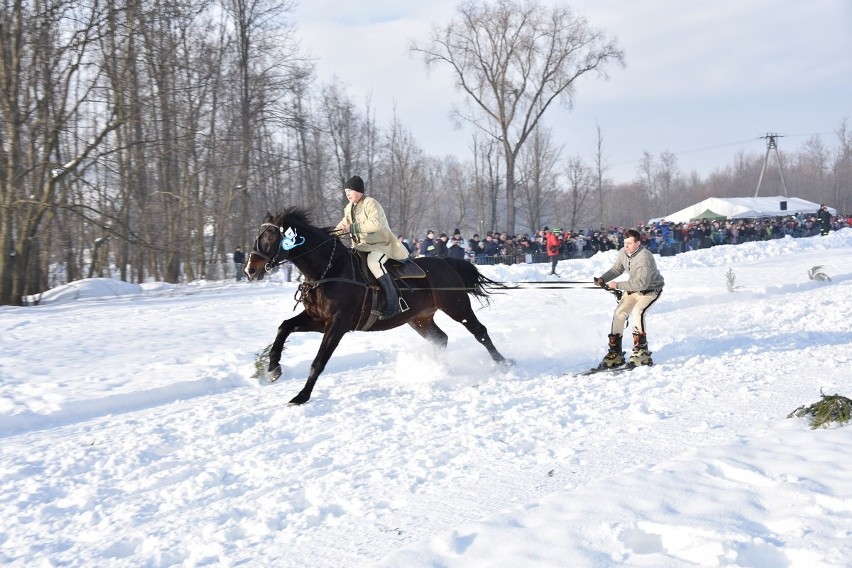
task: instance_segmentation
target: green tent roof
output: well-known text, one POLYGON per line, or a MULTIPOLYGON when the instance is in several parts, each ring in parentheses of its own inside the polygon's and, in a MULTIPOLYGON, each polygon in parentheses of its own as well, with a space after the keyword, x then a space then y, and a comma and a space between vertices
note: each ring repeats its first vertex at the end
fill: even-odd
POLYGON ((706 219, 710 221, 721 220, 725 220, 728 218, 724 215, 718 214, 714 212, 707 208, 704 212, 691 218, 690 221, 702 221, 706 219))

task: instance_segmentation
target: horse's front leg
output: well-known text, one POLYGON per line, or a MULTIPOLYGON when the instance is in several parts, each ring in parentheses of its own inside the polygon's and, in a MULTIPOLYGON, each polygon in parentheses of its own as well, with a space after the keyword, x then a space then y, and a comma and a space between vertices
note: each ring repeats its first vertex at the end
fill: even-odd
POLYGON ((324 335, 320 346, 316 356, 310 367, 310 372, 307 381, 303 388, 289 403, 291 405, 300 405, 305 403, 310 399, 312 391, 320 374, 322 373, 328 361, 344 335, 349 329, 342 325, 339 320, 330 325, 324 335))
POLYGON ((294 332, 302 332, 309 331, 322 332, 322 327, 320 323, 308 317, 304 311, 299 314, 282 322, 278 329, 278 332, 269 351, 269 361, 267 373, 267 378, 270 383, 278 379, 282 375, 282 370, 280 364, 280 360, 285 342, 289 335, 294 332))

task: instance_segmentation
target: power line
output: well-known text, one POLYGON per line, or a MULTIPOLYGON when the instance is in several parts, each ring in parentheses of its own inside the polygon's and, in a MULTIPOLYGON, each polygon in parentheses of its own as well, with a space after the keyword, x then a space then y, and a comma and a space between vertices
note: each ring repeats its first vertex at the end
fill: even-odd
MULTIPOLYGON (((766 135, 730 142, 690 149, 670 152, 676 156, 701 152, 748 144, 760 139, 765 139, 766 135)), ((805 137, 831 135, 831 132, 820 132, 816 133, 807 133, 795 134, 775 135, 779 137, 805 137)), ((638 163, 642 160, 636 159, 609 164, 612 166, 628 165, 638 163)))
POLYGON ((751 142, 755 139, 746 139, 741 141, 725 143, 688 150, 674 152, 672 153, 676 155, 693 153, 711 150, 740 145, 751 142))

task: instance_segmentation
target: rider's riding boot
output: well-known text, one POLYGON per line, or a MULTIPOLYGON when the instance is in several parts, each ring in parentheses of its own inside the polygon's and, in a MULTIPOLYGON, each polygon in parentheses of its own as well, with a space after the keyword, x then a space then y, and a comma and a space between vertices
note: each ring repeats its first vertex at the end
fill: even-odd
POLYGON ((624 364, 624 354, 622 350, 622 334, 608 334, 608 351, 597 368, 600 369, 606 369, 616 367, 624 364))
POLYGON ((401 313, 398 293, 389 274, 385 274, 377 280, 384 292, 386 300, 385 307, 379 318, 381 320, 389 319, 401 313))
POLYGON ((632 355, 629 361, 631 365, 635 366, 652 365, 653 363, 648 348, 647 337, 645 333, 634 333, 633 334, 634 345, 632 355))

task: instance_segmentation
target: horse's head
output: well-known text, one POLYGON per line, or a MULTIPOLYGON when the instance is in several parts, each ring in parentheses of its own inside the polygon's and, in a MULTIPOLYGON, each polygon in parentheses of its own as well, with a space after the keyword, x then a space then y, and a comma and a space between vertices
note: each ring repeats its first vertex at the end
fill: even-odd
POLYGON ((280 227, 275 223, 271 213, 267 213, 256 237, 252 248, 248 256, 244 270, 249 280, 262 280, 266 273, 271 271, 274 267, 284 261, 279 259, 281 255, 281 234, 280 227))
POLYGON ((244 269, 249 280, 260 280, 277 266, 291 259, 293 255, 300 256, 299 247, 305 245, 307 234, 316 229, 311 226, 306 213, 299 209, 294 208, 273 216, 270 212, 266 215, 258 233, 244 269))

